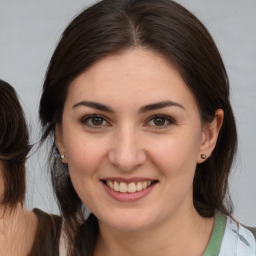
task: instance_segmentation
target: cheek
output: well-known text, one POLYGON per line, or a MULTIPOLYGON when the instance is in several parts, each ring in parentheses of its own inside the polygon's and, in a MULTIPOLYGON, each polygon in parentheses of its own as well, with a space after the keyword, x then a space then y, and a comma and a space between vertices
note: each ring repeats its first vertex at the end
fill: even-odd
POLYGON ((187 137, 185 136, 176 136, 178 137, 173 137, 169 139, 161 140, 154 144, 150 152, 150 157, 153 161, 165 175, 175 177, 182 176, 187 177, 187 176, 191 178, 194 174, 197 162, 197 156, 199 148, 199 140, 190 139, 194 136, 187 137))
POLYGON ((65 146, 68 164, 69 169, 70 173, 73 177, 77 177, 78 179, 82 179, 84 182, 87 182, 87 179, 83 179, 89 176, 96 175, 98 171, 104 163, 107 153, 107 147, 108 143, 107 138, 99 138, 97 139, 93 136, 85 136, 82 132, 82 134, 77 133, 76 135, 70 136, 68 139, 67 137, 65 146))
POLYGON ((100 149, 100 148, 92 144, 88 143, 74 142, 75 143, 71 143, 71 147, 67 147, 66 153, 67 155, 67 159, 70 172, 75 174, 76 173, 77 175, 82 174, 87 175, 85 174, 93 173, 94 171, 100 163, 100 160, 102 157, 103 152, 100 149))
POLYGON ((89 198, 94 198, 95 188, 98 184, 98 180, 97 176, 102 160, 103 151, 93 143, 85 142, 81 143, 81 139, 70 143, 66 148, 67 157, 70 176, 73 185, 78 195, 86 206, 90 206, 94 203, 89 198))
POLYGON ((151 152, 151 158, 155 167, 158 171, 162 178, 161 180, 165 185, 162 192, 164 203, 166 203, 166 201, 171 202, 168 207, 174 209, 178 208, 182 201, 191 202, 192 198, 193 190, 193 183, 196 166, 197 154, 195 153, 196 149, 194 142, 189 144, 187 141, 173 140, 169 140, 169 141, 161 145, 157 143, 151 152))

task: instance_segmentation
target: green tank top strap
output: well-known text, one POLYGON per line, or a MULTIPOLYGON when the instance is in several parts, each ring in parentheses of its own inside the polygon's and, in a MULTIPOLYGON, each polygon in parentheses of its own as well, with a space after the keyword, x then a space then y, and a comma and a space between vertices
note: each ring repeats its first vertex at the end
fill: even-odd
POLYGON ((209 243, 205 251, 202 256, 217 256, 219 255, 222 242, 225 231, 226 225, 226 216, 218 211, 217 211, 215 216, 215 220, 213 230, 210 239, 209 243))

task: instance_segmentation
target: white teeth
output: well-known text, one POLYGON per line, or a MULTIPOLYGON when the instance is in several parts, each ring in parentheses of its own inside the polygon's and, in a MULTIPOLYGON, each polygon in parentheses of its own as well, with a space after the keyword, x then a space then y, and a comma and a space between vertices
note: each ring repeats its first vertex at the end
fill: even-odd
POLYGON ((128 184, 124 182, 113 181, 107 180, 109 181, 106 181, 107 186, 112 189, 118 192, 123 193, 134 193, 145 189, 149 187, 152 183, 151 181, 147 181, 139 182, 135 183, 135 182, 128 183, 128 184))
POLYGON ((137 191, 141 191, 143 188, 142 189, 142 184, 143 183, 139 182, 137 184, 137 191))
POLYGON ((147 181, 144 181, 142 184, 142 188, 145 189, 147 188, 147 181))
POLYGON ((128 191, 127 184, 122 182, 120 184, 120 192, 125 193, 128 191))
POLYGON ((136 187, 135 183, 129 183, 128 186, 128 191, 129 193, 133 193, 136 192, 136 187))
POLYGON ((114 185, 112 181, 109 181, 109 187, 112 189, 114 189, 114 185))
POLYGON ((115 181, 114 184, 114 189, 115 191, 119 191, 119 185, 117 181, 115 181))

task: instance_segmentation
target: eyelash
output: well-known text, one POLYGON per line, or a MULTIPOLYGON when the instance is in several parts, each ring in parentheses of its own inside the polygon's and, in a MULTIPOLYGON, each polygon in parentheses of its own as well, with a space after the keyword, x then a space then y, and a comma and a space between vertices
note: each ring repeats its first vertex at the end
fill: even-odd
MULTIPOLYGON (((97 129, 108 126, 111 126, 109 122, 105 116, 97 114, 91 114, 93 115, 86 116, 81 119, 81 123, 85 125, 90 128, 97 129), (105 124, 96 125, 91 122, 93 122, 93 118, 98 118, 102 120, 102 123, 107 123, 105 124)), ((175 124, 175 121, 171 118, 169 116, 163 115, 154 115, 149 118, 146 123, 148 125, 154 129, 163 129, 169 127, 170 125, 175 124), (150 121, 151 122, 155 120, 156 122, 156 119, 161 119, 165 122, 163 123, 165 124, 157 126, 155 123, 150 125, 150 121)))
POLYGON ((81 119, 81 123, 85 125, 90 128, 97 129, 103 128, 101 127, 103 126, 110 126, 109 122, 105 119, 107 119, 105 116, 97 114, 91 114, 93 115, 86 116, 81 119), (93 118, 98 118, 102 120, 104 124, 105 121, 108 124, 102 125, 96 125, 92 123, 93 118))
POLYGON ((164 121, 164 125, 161 125, 159 126, 155 124, 153 125, 149 125, 152 126, 153 129, 163 129, 168 127, 173 124, 175 124, 174 118, 173 120, 171 117, 164 115, 155 115, 151 117, 150 117, 147 122, 149 124, 152 120, 154 123, 154 120, 159 119, 165 120, 164 121))

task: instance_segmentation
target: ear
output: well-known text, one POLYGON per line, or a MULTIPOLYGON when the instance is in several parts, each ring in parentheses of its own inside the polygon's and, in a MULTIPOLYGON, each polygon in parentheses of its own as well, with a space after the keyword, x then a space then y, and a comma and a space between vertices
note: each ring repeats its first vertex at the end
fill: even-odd
POLYGON ((219 133, 220 130, 223 122, 224 115, 224 111, 221 109, 217 109, 215 113, 215 116, 212 122, 203 124, 203 132, 201 142, 201 144, 197 160, 197 163, 201 163, 205 161, 208 157, 209 158, 216 145, 219 133), (205 158, 202 156, 205 155, 205 158))
POLYGON ((68 163, 67 155, 66 154, 64 145, 63 140, 62 130, 60 125, 56 125, 55 130, 55 139, 56 145, 59 151, 60 155, 64 155, 64 158, 60 158, 60 159, 62 162, 63 163, 68 163))

